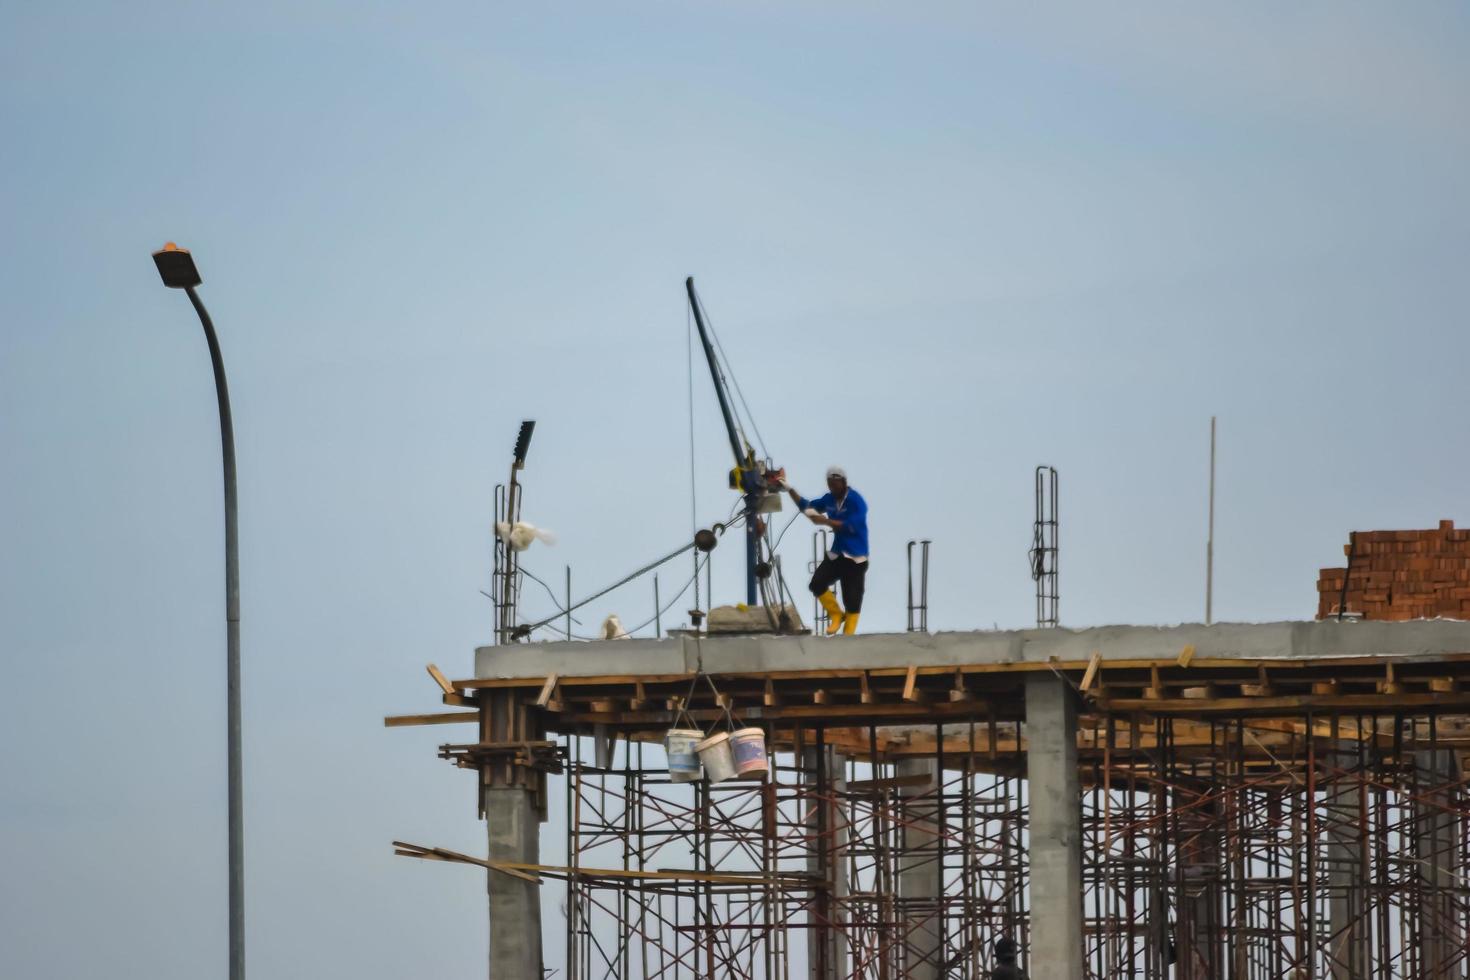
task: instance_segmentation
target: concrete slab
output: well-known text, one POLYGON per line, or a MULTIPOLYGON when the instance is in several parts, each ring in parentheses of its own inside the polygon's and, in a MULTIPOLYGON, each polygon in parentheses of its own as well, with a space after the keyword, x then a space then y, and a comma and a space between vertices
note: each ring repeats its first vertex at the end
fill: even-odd
POLYGON ((1052 660, 1084 664, 1096 650, 1104 660, 1173 659, 1187 646, 1195 647, 1194 662, 1218 659, 1269 659, 1292 660, 1389 656, 1409 661, 1470 652, 1470 621, 1423 620, 1407 622, 1322 621, 1166 626, 1107 626, 1082 629, 875 634, 836 638, 761 636, 544 643, 479 647, 475 654, 476 679, 542 678, 553 672, 565 677, 617 674, 645 676, 688 674, 702 661, 706 672, 721 674, 774 671, 872 669, 914 666, 937 667, 990 664, 1042 664, 1052 660))

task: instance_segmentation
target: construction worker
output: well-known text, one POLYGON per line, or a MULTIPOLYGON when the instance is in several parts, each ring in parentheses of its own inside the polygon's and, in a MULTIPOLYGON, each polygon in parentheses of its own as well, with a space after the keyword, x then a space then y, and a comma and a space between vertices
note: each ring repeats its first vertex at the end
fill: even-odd
POLYGON ((841 467, 833 466, 826 471, 828 494, 809 501, 788 485, 786 489, 798 507, 807 514, 814 524, 831 528, 834 532, 831 548, 811 579, 810 588, 829 616, 827 635, 855 633, 862 605, 865 577, 868 567, 867 505, 861 495, 848 487, 846 473, 841 467), (845 610, 839 606, 832 586, 840 581, 845 610))
POLYGON ((1017 966, 1018 948, 1014 940, 1008 937, 1002 937, 995 942, 993 950, 996 965, 991 974, 992 980, 1027 980, 1027 974, 1017 966))

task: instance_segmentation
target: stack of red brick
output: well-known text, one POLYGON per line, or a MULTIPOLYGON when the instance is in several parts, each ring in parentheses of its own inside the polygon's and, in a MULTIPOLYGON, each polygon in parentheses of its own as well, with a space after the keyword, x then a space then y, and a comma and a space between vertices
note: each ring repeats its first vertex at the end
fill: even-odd
POLYGON ((1370 620, 1405 620, 1427 618, 1470 619, 1470 530, 1455 530, 1452 521, 1441 521, 1438 530, 1356 532, 1343 552, 1350 556, 1350 568, 1320 569, 1318 619, 1337 617, 1347 579, 1346 612, 1370 620))

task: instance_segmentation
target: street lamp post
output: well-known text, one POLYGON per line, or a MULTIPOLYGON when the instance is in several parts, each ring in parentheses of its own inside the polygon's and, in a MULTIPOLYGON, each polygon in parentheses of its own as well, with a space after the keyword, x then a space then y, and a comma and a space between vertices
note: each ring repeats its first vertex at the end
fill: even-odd
POLYGON ((152 255, 165 286, 184 289, 198 315, 206 337, 213 368, 220 420, 224 491, 227 660, 228 855, 229 980, 244 980, 244 911, 240 669, 240 623, 236 468, 232 421, 227 384, 220 347, 209 315, 195 289, 202 281, 190 253, 171 242, 152 255))

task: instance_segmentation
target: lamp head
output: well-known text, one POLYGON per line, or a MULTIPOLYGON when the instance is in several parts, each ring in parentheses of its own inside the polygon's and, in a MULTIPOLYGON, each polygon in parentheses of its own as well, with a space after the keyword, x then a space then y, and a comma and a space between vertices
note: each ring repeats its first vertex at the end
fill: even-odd
POLYGON ((535 424, 535 420, 524 420, 521 425, 514 448, 514 463, 517 469, 523 467, 525 462, 535 424))
POLYGON ((153 253, 153 258, 165 286, 172 288, 186 288, 200 285, 202 280, 189 251, 178 247, 174 242, 168 242, 162 249, 153 253))

